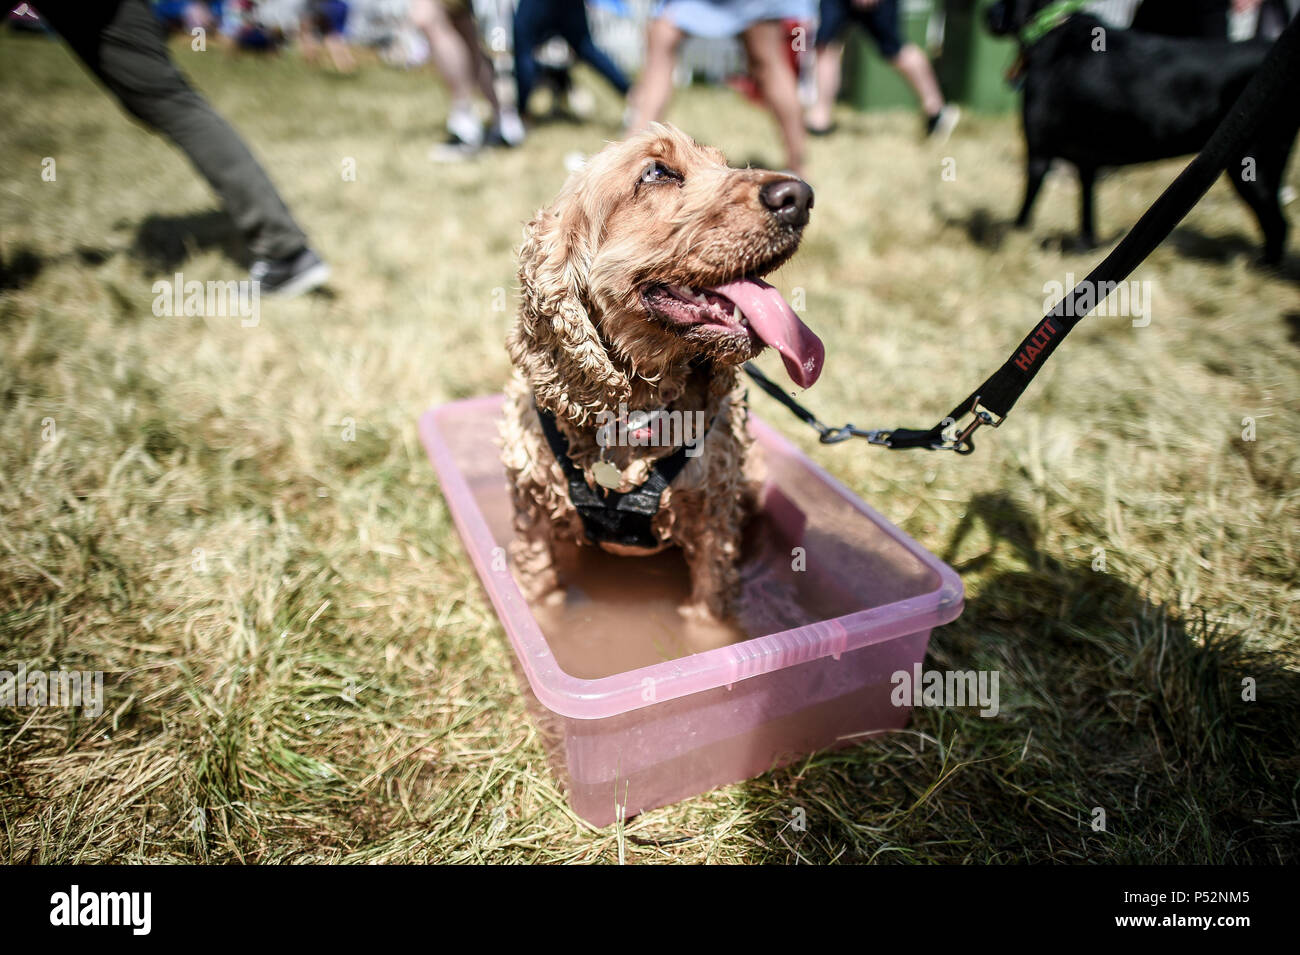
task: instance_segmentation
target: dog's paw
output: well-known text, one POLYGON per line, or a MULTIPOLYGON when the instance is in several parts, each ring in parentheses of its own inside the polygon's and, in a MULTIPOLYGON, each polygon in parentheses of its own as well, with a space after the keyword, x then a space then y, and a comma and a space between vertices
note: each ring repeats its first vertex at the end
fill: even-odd
POLYGON ((530 605, 552 607, 562 606, 565 602, 566 595, 565 588, 559 585, 552 575, 549 579, 532 577, 519 581, 520 590, 526 600, 530 605))
POLYGON ((709 608, 704 602, 692 601, 678 605, 677 610, 679 615, 688 622, 712 624, 719 623, 720 619, 709 608))

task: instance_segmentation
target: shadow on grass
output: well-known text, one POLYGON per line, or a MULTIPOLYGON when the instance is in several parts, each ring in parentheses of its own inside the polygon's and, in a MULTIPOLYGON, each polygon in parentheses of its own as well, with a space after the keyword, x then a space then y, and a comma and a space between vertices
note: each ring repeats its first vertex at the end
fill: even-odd
POLYGON ((1243 257, 1255 268, 1263 272, 1272 272, 1288 280, 1300 282, 1300 257, 1293 253, 1285 254, 1280 265, 1269 266, 1262 263, 1263 248, 1261 240, 1254 234, 1238 233, 1211 235, 1191 226, 1182 225, 1173 232, 1169 241, 1180 254, 1188 258, 1216 264, 1228 264, 1243 257))
MULTIPOLYGON (((1276 271, 1281 277, 1300 282, 1300 256, 1287 255, 1280 266, 1270 267, 1260 264, 1262 246, 1245 234, 1211 236, 1192 227, 1179 226, 1167 241, 1182 257, 1218 264, 1227 264, 1243 256, 1259 269, 1276 271)), ((1010 234, 1018 230, 1013 219, 997 215, 985 207, 979 206, 959 215, 933 210, 944 226, 962 232, 973 245, 989 251, 999 251, 1010 234)), ((1040 249, 1071 255, 1097 254, 1098 260, 1124 237, 1123 229, 1091 246, 1084 243, 1076 233, 1056 231, 1038 236, 1040 249)))
MULTIPOLYGON (((222 211, 213 210, 177 216, 150 215, 137 226, 130 253, 148 275, 171 273, 198 252, 219 248, 228 259, 246 268, 249 261, 243 242, 230 218, 222 211)), ((80 244, 71 251, 49 254, 22 245, 8 254, 0 253, 0 292, 26 288, 48 269, 74 261, 84 266, 99 267, 111 259, 121 250, 80 244)))
POLYGON ((985 208, 975 208, 965 219, 951 223, 962 229, 974 245, 992 251, 999 250, 1008 235, 1017 228, 1013 220, 996 217, 985 208))
POLYGON ((1053 231, 1037 236, 1040 249, 1064 255, 1094 255, 1099 263, 1126 234, 1122 229, 1113 233, 1109 237, 1097 239, 1095 243, 1088 243, 1076 232, 1053 231))
POLYGON ((174 216, 149 215, 137 227, 131 253, 149 275, 172 272, 197 253, 218 248, 231 261, 245 268, 250 264, 243 241, 229 216, 224 211, 211 210, 203 212, 174 216))
MULTIPOLYGON (((1032 234, 1032 226, 1023 228, 1017 226, 1013 218, 1001 216, 982 206, 978 206, 963 213, 955 215, 935 207, 934 212, 945 228, 961 231, 973 245, 990 252, 998 251, 1012 233, 1021 231, 1032 234)), ((1040 248, 1062 254, 1081 254, 1098 253, 1098 258, 1123 236, 1121 232, 1092 246, 1085 244, 1076 233, 1055 231, 1035 236, 1040 248)))
POLYGON ((70 252, 52 255, 42 253, 25 246, 17 248, 8 258, 0 251, 0 291, 13 291, 27 287, 41 274, 48 269, 74 261, 86 266, 97 267, 108 261, 116 254, 113 249, 80 245, 70 252))
POLYGON ((1011 219, 999 216, 985 207, 977 207, 959 215, 955 215, 945 212, 936 206, 933 211, 945 228, 955 229, 963 233, 972 244, 988 251, 996 251, 1000 249, 1007 238, 1016 227, 1011 219))
POLYGON ((48 263, 44 257, 27 247, 19 247, 7 256, 0 248, 0 291, 18 290, 27 286, 43 271, 48 263))
POLYGON ((747 784, 746 803, 761 820, 752 837, 783 861, 1215 863, 1276 863, 1300 859, 1295 798, 1300 737, 1300 675, 1283 655, 1259 648, 1197 613, 1183 618, 1146 600, 1122 575, 1107 571, 1100 552, 1081 565, 1069 565, 1042 553, 1036 521, 1006 495, 994 494, 974 498, 943 555, 952 564, 966 539, 981 526, 992 542, 984 553, 957 566, 971 590, 964 615, 932 636, 925 669, 999 671, 1001 713, 985 720, 976 709, 917 709, 909 729, 857 746, 824 754, 747 784), (795 806, 807 815, 803 831, 791 827, 795 806), (1093 829, 1104 811, 1105 830, 1093 829))
POLYGON ((1284 316, 1284 321, 1288 328, 1288 341, 1292 344, 1300 346, 1300 311, 1291 312, 1284 316))

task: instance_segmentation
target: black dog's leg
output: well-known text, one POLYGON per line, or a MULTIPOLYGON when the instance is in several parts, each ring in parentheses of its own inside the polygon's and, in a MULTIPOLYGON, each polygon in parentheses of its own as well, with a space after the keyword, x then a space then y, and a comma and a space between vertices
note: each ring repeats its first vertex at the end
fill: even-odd
POLYGON ((1080 224, 1079 245, 1082 250, 1090 250, 1097 246, 1095 231, 1094 208, 1094 197, 1096 177, 1096 168, 1079 166, 1078 171, 1080 190, 1080 224))
POLYGON ((1028 159, 1026 189, 1023 203, 1015 224, 1017 228, 1027 228, 1030 224, 1032 209, 1050 165, 1050 158, 1031 155, 1028 159))
POLYGON ((1279 202, 1278 195, 1289 149, 1289 143, 1265 145, 1227 167, 1227 172, 1235 189, 1251 209, 1256 217, 1264 236, 1263 262, 1273 266, 1281 263, 1285 249, 1288 227, 1279 202))

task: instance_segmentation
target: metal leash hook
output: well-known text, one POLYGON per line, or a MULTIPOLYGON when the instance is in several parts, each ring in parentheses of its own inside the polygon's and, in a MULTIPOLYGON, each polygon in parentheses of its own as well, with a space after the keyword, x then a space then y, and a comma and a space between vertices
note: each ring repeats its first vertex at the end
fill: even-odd
MULTIPOLYGON (((973 437, 974 432, 983 426, 999 427, 1005 419, 1004 415, 1000 417, 980 405, 980 396, 976 395, 972 402, 972 421, 954 438, 945 440, 943 444, 931 447, 936 450, 951 450, 961 455, 971 455, 975 449, 973 437)), ((945 418, 948 427, 954 426, 956 422, 945 418)))
POLYGON ((855 437, 864 438, 871 444, 889 447, 890 431, 881 429, 863 430, 851 424, 846 424, 838 428, 831 428, 824 425, 820 430, 820 442, 827 445, 836 444, 855 437))
MULTIPOLYGON (((823 426, 819 428, 821 444, 837 444, 853 438, 863 438, 870 444, 892 449, 917 446, 913 444, 897 446, 893 443, 894 430, 888 429, 860 429, 850 423, 837 428, 823 426)), ((972 454, 975 448, 971 435, 980 427, 986 425, 997 427, 1002 421, 995 421, 991 413, 984 409, 976 410, 974 420, 958 435, 919 446, 932 450, 948 450, 964 455, 972 454)), ((939 425, 942 432, 954 427, 956 422, 949 418, 939 425)))
POLYGON ((969 455, 976 449, 972 437, 977 429, 984 426, 998 427, 1006 417, 981 406, 979 394, 968 400, 973 420, 954 436, 945 434, 958 425, 956 418, 951 415, 929 430, 895 429, 862 429, 850 423, 837 427, 828 426, 750 363, 746 363, 744 369, 759 387, 785 406, 804 422, 818 432, 820 443, 827 445, 838 444, 854 438, 864 438, 869 444, 893 450, 920 448, 935 451, 953 451, 962 455, 969 455))
POLYGON ((997 416, 979 403, 979 395, 975 395, 975 400, 971 402, 971 421, 951 443, 944 446, 943 451, 955 451, 961 455, 970 455, 975 452, 975 439, 971 437, 982 427, 986 425, 990 427, 1000 427, 1006 418, 997 416))

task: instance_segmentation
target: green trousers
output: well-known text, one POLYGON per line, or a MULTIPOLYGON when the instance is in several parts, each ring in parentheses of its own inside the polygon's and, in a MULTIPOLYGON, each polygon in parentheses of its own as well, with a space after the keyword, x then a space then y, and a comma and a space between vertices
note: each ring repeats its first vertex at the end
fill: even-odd
POLYGON ((163 29, 145 0, 40 0, 35 4, 44 20, 57 31, 96 77, 110 90, 128 112, 175 143, 211 185, 245 239, 252 257, 276 259, 294 255, 308 243, 268 176, 235 130, 190 86, 169 55, 163 29))

